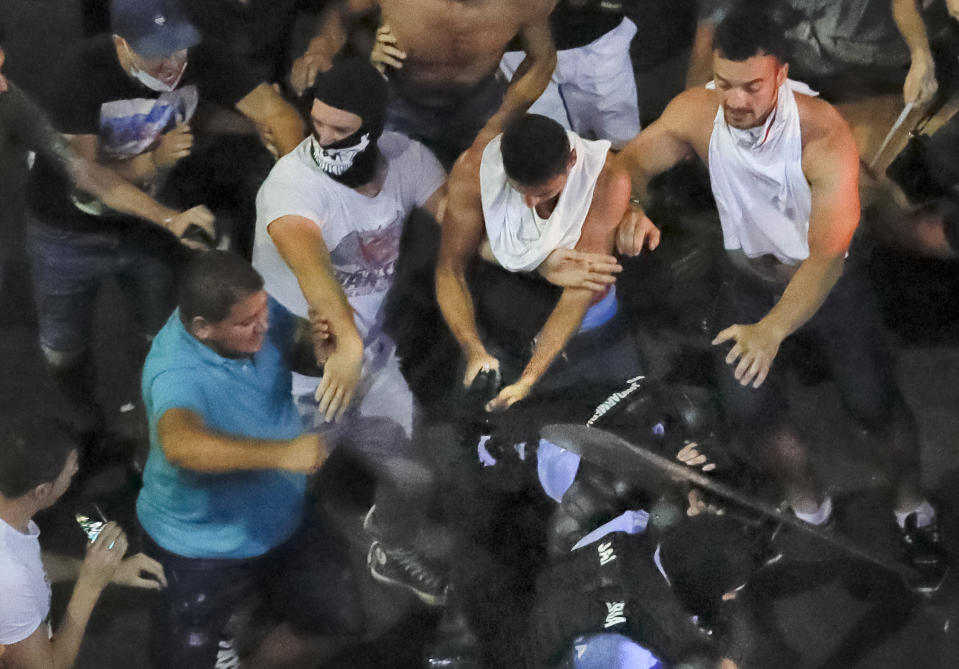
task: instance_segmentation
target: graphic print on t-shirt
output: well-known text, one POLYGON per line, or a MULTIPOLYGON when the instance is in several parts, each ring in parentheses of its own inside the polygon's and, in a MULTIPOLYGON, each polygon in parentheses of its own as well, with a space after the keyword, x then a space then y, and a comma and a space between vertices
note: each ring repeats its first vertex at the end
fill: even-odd
POLYGON ((173 128, 176 124, 190 121, 197 106, 198 91, 195 85, 190 85, 165 93, 156 98, 142 98, 111 101, 103 104, 100 110, 99 142, 104 151, 114 159, 125 159, 138 155, 152 148, 159 140, 163 133, 173 128))
POLYGON ((395 269, 402 230, 402 217, 398 217, 386 227, 365 231, 353 231, 343 237, 330 254, 336 277, 348 298, 362 296, 377 292, 384 292, 389 289, 395 269))

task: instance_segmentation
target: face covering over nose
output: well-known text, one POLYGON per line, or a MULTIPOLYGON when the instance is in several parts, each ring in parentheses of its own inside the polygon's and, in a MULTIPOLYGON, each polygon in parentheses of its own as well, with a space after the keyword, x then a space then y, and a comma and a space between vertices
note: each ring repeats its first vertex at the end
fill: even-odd
POLYGON ((329 71, 318 74, 312 92, 312 98, 332 107, 354 113, 362 119, 362 126, 350 136, 323 147, 314 134, 311 138, 310 153, 317 167, 332 178, 349 187, 356 187, 370 182, 375 177, 379 154, 377 142, 384 129, 387 97, 385 80, 367 59, 346 59, 337 62, 329 71))
POLYGON ((324 147, 320 143, 315 135, 311 136, 310 153, 317 167, 334 178, 343 176, 362 160, 371 145, 375 148, 375 144, 371 144, 369 132, 363 134, 357 138, 359 131, 349 137, 324 147))
POLYGON ((181 80, 187 64, 186 56, 174 55, 166 59, 156 73, 152 74, 132 64, 130 74, 148 88, 158 93, 170 92, 176 89, 181 80))

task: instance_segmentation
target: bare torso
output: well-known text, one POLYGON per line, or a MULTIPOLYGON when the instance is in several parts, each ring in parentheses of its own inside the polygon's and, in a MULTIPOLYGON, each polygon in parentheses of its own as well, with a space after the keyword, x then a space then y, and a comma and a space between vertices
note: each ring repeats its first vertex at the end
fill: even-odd
POLYGON ((397 45, 408 54, 403 67, 392 77, 408 96, 424 104, 440 105, 458 97, 493 73, 496 69, 508 43, 524 25, 544 13, 548 14, 552 2, 541 0, 380 0, 384 24, 388 24, 397 40, 397 45))

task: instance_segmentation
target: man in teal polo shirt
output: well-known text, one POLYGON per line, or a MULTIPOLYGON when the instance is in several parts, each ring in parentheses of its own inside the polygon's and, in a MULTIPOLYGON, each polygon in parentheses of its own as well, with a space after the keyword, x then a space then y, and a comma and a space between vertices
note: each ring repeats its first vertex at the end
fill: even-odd
POLYGON ((301 422, 291 399, 291 367, 314 358, 308 323, 298 320, 265 293, 261 276, 243 259, 225 252, 207 252, 196 257, 183 274, 177 310, 156 337, 144 367, 142 389, 150 426, 150 452, 136 509, 148 552, 165 566, 171 585, 153 611, 151 653, 155 667, 195 668, 221 666, 233 645, 225 626, 238 605, 256 592, 282 611, 283 622, 261 645, 250 666, 298 666, 296 659, 313 661, 338 647, 336 641, 320 635, 358 632, 359 611, 342 541, 310 517, 310 505, 305 504, 308 474, 315 472, 326 458, 326 448, 317 434, 302 434, 301 422))

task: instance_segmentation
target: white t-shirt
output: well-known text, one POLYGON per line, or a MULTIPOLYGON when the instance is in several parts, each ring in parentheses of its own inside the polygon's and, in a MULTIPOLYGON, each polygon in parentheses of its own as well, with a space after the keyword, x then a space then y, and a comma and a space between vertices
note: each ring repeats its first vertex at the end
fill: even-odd
MULTIPOLYGON (((387 175, 380 191, 375 197, 368 197, 334 180, 316 166, 310 154, 310 138, 306 139, 290 153, 279 160, 259 190, 256 200, 257 217, 253 255, 253 266, 263 275, 266 291, 296 316, 306 317, 308 308, 295 275, 280 255, 267 231, 269 224, 280 217, 292 215, 308 218, 320 227, 337 277, 354 312, 354 321, 366 344, 379 336, 382 319, 381 306, 393 280, 403 225, 413 208, 423 205, 444 182, 446 175, 438 161, 425 146, 398 133, 385 132, 378 141, 379 148, 387 163, 387 175)), ((305 393, 316 387, 316 381, 294 375, 294 394, 305 393)))
POLYGON ((29 522, 27 534, 23 534, 0 519, 0 591, 2 598, 0 609, 0 645, 9 645, 20 642, 32 635, 48 617, 51 598, 51 589, 42 564, 39 540, 40 529, 33 521, 29 522))
POLYGON ((387 163, 388 172, 381 191, 374 197, 368 197, 334 180, 316 166, 309 153, 309 137, 289 154, 279 160, 259 190, 256 201, 257 212, 253 264, 264 277, 266 290, 292 313, 306 317, 307 305, 293 273, 279 254, 267 231, 268 224, 282 216, 293 215, 310 219, 320 227, 336 274, 355 313, 356 324, 364 339, 377 324, 381 303, 392 282, 403 223, 414 207, 422 206, 443 183, 446 175, 436 158, 422 145, 400 134, 387 132, 379 140, 379 148, 387 163))

